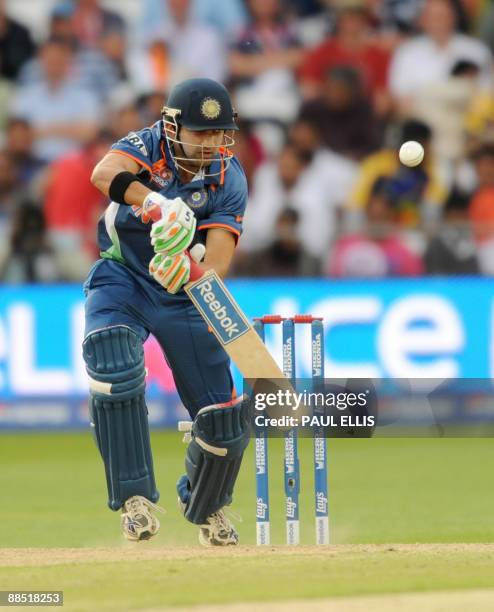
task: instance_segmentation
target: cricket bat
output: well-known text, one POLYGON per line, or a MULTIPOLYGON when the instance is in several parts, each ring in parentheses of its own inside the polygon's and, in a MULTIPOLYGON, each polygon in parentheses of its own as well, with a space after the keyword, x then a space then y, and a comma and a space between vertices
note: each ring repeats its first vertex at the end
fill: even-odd
POLYGON ((285 379, 289 382, 264 344, 216 272, 212 270, 205 272, 191 259, 191 266, 190 281, 184 288, 187 294, 222 346, 240 371, 245 379, 285 379))

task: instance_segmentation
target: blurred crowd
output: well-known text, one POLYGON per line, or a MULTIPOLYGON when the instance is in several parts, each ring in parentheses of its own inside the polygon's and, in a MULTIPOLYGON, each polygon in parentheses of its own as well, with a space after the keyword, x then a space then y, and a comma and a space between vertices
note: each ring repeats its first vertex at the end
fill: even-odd
POLYGON ((101 0, 28 0, 46 3, 46 24, 34 32, 9 13, 9 1, 0 0, 0 280, 7 283, 81 281, 98 254, 95 238, 96 222, 108 202, 88 181, 93 167, 114 141, 159 119, 160 109, 171 86, 185 78, 200 76, 221 80, 231 89, 241 125, 234 149, 247 174, 250 196, 233 271, 238 276, 314 276, 363 278, 433 274, 494 274, 494 3, 487 0, 140 0, 137 19, 130 19, 101 0), (407 168, 398 161, 398 148, 406 140, 416 140, 425 147, 425 162, 414 168, 407 168))

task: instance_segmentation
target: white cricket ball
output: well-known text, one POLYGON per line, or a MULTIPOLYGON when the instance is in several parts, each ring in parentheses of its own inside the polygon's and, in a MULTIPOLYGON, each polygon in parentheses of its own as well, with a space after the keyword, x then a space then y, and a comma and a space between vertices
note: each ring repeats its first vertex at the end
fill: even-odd
POLYGON ((409 167, 414 167, 420 164, 424 157, 424 149, 422 145, 418 142, 414 141, 407 141, 400 147, 399 154, 399 158, 401 162, 405 165, 409 167))

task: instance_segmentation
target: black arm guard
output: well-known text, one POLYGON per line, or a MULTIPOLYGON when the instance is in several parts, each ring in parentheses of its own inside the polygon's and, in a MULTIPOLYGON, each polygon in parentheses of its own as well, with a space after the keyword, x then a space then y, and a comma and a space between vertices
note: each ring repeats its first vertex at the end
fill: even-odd
POLYGON ((141 182, 137 175, 127 171, 123 171, 114 176, 109 188, 109 196, 114 202, 126 205, 129 205, 125 200, 125 194, 130 184, 134 182, 141 182))

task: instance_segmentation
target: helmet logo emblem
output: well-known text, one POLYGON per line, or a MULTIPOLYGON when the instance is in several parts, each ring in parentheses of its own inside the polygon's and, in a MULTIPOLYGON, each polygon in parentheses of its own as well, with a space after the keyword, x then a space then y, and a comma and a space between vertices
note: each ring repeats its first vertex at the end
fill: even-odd
POLYGON ((207 119, 212 120, 218 118, 221 112, 221 106, 218 100, 208 97, 203 100, 200 110, 202 115, 207 119))

